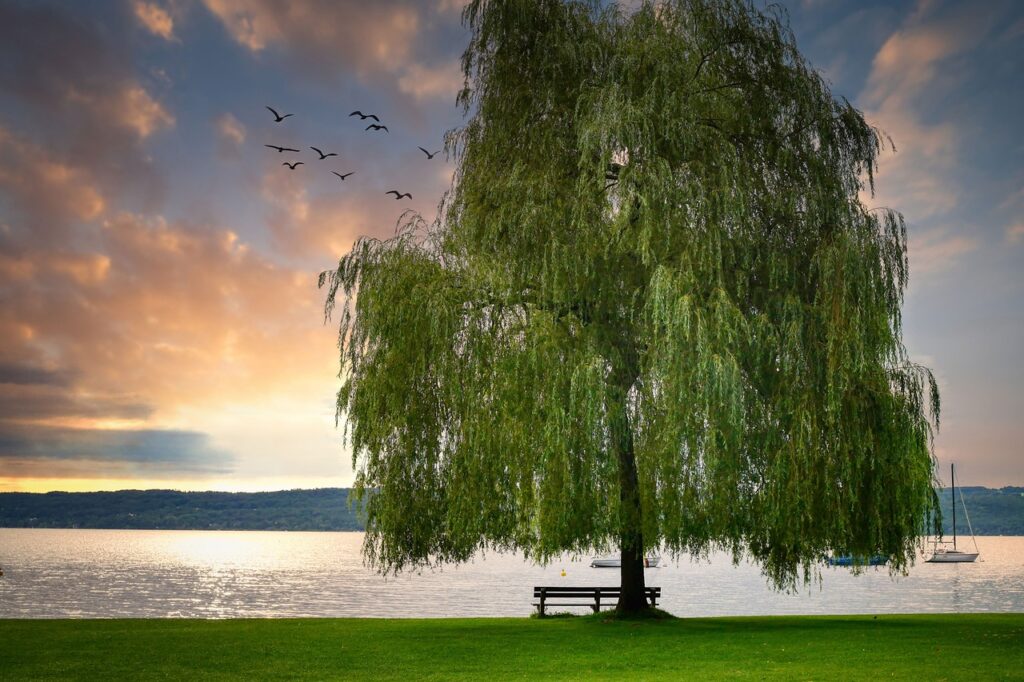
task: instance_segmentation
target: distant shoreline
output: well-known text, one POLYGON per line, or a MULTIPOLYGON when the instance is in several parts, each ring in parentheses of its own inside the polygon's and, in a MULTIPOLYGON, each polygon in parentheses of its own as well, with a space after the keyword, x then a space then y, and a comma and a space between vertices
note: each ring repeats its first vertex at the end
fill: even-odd
POLYGON ((168 490, 134 490, 76 493, 57 492, 43 493, 0 493, 0 527, 126 530, 249 530, 272 531, 363 531, 364 526, 354 505, 349 504, 349 488, 324 488, 320 489, 247 493, 209 492, 187 492, 168 490))
MULTIPOLYGON (((48 526, 0 526, 0 531, 7 530, 47 530, 60 531, 71 530, 94 531, 129 531, 148 532, 152 531, 171 532, 265 532, 300 533, 364 533, 365 529, 329 530, 303 530, 281 529, 235 528, 226 529, 218 528, 137 528, 103 527, 48 526)), ((978 537, 1017 537, 1015 536, 984 536, 978 535, 978 537)))
MULTIPOLYGON (((130 490, 99 492, 0 493, 0 528, 41 528, 127 530, 236 530, 314 532, 352 532, 365 530, 359 510, 349 503, 351 488, 322 488, 263 492, 186 492, 170 490, 130 490)), ((961 488, 975 534, 989 536, 1024 536, 1024 487, 989 488, 969 486, 961 488)), ((946 535, 951 532, 949 491, 938 489, 946 535)), ((957 532, 962 536, 969 532, 962 509, 957 509, 957 532)))
MULTIPOLYGON (((23 530, 64 531, 70 530, 83 531, 126 531, 149 532, 153 531, 168 532, 252 532, 309 533, 313 534, 326 533, 365 533, 365 529, 335 530, 301 530, 279 529, 229 529, 207 528, 128 528, 106 527, 68 527, 48 526, 44 527, 34 526, 0 526, 0 531, 13 530, 19 531, 23 530)), ((1013 538, 1024 537, 1024 533, 1016 534, 989 534, 975 533, 975 537, 979 539, 988 538, 1013 538)), ((923 540, 927 540, 933 536, 918 536, 923 540)))

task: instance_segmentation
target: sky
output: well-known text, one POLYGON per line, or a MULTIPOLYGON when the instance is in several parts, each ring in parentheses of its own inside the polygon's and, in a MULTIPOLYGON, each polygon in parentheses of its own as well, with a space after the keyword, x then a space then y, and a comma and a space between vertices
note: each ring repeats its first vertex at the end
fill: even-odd
MULTIPOLYGON (((359 236, 388 237, 405 208, 432 219, 454 168, 442 153, 430 160, 417 147, 439 150, 445 132, 465 122, 454 98, 463 83, 458 60, 466 42, 459 0, 380 1, 316 0, 120 0, 73 2, 0 0, 0 491, 101 490, 132 488, 263 490, 351 485, 351 455, 335 422, 334 396, 339 386, 335 325, 325 324, 317 274, 333 267, 359 236), (389 131, 366 131, 355 109, 378 115, 389 131), (294 115, 276 124, 266 106, 294 115), (264 144, 300 148, 300 154, 274 152, 264 144), (393 189, 413 195, 399 202, 384 192, 393 189), (338 155, 319 161, 310 145, 338 155), (304 162, 293 171, 281 165, 283 160, 304 162), (331 171, 355 174, 341 182, 331 171)), ((1024 132, 1024 2, 789 0, 785 5, 800 49, 832 85, 892 139, 897 150, 882 157, 875 196, 863 196, 865 204, 899 209, 908 220, 911 278, 903 314, 905 342, 913 358, 934 369, 943 395, 942 422, 934 445, 942 473, 955 460, 962 485, 1024 485, 1024 132)))

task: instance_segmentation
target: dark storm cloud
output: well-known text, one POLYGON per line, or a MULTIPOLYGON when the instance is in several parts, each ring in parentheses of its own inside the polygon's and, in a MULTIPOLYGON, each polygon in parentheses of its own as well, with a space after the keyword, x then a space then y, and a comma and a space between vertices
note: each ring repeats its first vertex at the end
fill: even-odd
POLYGON ((67 386, 25 385, 0 384, 0 415, 9 420, 80 419, 145 419, 153 414, 153 407, 141 401, 117 396, 76 395, 70 392, 67 386))
POLYGON ((22 468, 35 462, 40 472, 44 471, 49 460, 84 460, 100 462, 114 462, 163 467, 172 466, 176 473, 223 472, 230 470, 231 455, 210 445, 207 434, 189 431, 164 429, 133 430, 56 428, 6 423, 0 423, 0 460, 17 460, 22 468))
MULTIPOLYGON (((0 361, 0 384, 37 385, 65 387, 70 384, 73 373, 63 370, 51 369, 29 364, 0 361)), ((0 413, 7 413, 0 408, 0 413)))

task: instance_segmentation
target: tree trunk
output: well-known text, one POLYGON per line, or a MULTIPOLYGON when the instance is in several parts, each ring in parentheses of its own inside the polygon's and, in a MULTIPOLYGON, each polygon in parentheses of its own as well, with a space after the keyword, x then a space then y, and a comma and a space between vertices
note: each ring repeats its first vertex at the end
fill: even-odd
POLYGON ((632 432, 628 417, 628 388, 617 395, 610 418, 612 442, 618 458, 620 490, 620 518, 619 539, 621 555, 620 597, 616 607, 619 612, 633 613, 647 609, 645 590, 641 503, 632 432))

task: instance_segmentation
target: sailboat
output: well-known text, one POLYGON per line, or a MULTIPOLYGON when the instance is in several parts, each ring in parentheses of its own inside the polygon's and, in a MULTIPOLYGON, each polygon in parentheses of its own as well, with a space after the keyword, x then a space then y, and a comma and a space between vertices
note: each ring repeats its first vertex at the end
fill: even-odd
POLYGON ((956 500, 955 471, 954 466, 951 462, 951 491, 952 513, 952 541, 941 541, 936 538, 933 543, 932 554, 926 561, 932 563, 959 563, 974 562, 979 555, 978 549, 962 494, 960 496, 968 526, 971 533, 975 552, 965 552, 957 549, 956 521, 955 504, 956 500))

